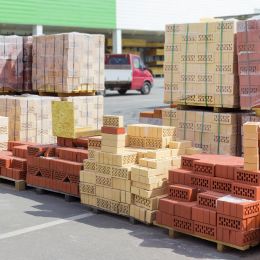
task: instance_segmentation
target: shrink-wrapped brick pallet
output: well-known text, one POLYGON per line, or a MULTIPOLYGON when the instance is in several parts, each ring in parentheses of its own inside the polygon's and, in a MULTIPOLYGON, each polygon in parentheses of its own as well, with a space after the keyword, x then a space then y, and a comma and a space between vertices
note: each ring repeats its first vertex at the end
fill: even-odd
POLYGON ((235 46, 236 21, 219 21, 217 22, 167 25, 165 35, 165 51, 164 74, 165 85, 164 86, 164 103, 218 107, 231 107, 229 108, 239 107, 239 98, 237 68, 237 60, 235 46))
POLYGON ((249 20, 247 21, 242 21, 238 22, 237 44, 238 64, 238 68, 240 83, 240 105, 242 109, 250 109, 260 105, 260 48, 260 20, 249 20))
POLYGON ((23 91, 32 91, 32 40, 33 40, 32 36, 26 36, 24 37, 23 38, 23 91))
POLYGON ((23 37, 13 35, 15 36, 0 36, 0 92, 21 92, 23 89, 23 37))
POLYGON ((162 112, 163 125, 175 126, 177 130, 177 139, 182 140, 189 140, 193 142, 193 147, 202 148, 205 153, 236 155, 241 155, 241 113, 217 113, 194 110, 178 110, 174 108, 165 108, 162 112))
POLYGON ((93 35, 73 32, 73 33, 56 34, 52 35, 33 36, 33 63, 32 74, 33 90, 41 92, 70 93, 81 91, 99 91, 104 89, 104 35, 93 35))
POLYGON ((23 96, 0 96, 0 116, 8 117, 9 121, 9 141, 25 141, 37 143, 42 144, 55 143, 56 139, 53 135, 52 131, 51 102, 55 100, 60 100, 56 97, 42 97, 34 95, 25 95, 23 96))

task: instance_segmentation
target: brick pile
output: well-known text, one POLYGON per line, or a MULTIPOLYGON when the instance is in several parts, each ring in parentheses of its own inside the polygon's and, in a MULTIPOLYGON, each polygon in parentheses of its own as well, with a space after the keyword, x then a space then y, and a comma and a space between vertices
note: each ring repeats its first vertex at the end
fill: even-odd
POLYGON ((160 224, 178 231, 198 236, 203 238, 226 243, 232 245, 242 247, 254 244, 260 242, 259 230, 260 226, 260 210, 259 203, 260 197, 259 172, 247 171, 243 168, 244 165, 243 158, 230 156, 200 154, 202 155, 182 156, 182 161, 181 168, 175 169, 169 171, 169 190, 167 198, 160 199, 159 204, 159 209, 156 215, 156 222, 160 224))
POLYGON ((11 179, 14 180, 26 180, 27 164, 27 146, 32 144, 26 142, 8 141, 8 146, 6 150, 0 152, 0 176, 6 177, 11 179))
POLYGON ((162 125, 162 109, 158 108, 157 108, 153 110, 155 111, 148 111, 140 112, 139 117, 139 122, 145 124, 162 125))
POLYGON ((59 145, 32 145, 27 147, 28 159, 27 176, 26 180, 28 185, 51 190, 57 192, 79 197, 79 176, 80 172, 83 168, 83 161, 88 158, 87 143, 87 139, 85 138, 75 140, 68 143, 63 142, 63 138, 59 138, 59 145))

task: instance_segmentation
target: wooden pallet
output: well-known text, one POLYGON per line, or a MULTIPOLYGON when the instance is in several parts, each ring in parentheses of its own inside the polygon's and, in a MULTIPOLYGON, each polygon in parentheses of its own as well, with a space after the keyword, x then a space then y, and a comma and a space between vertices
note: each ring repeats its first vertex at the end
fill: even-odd
POLYGON ((17 180, 4 176, 0 176, 0 183, 2 179, 3 180, 7 180, 6 181, 14 183, 15 187, 16 190, 19 191, 25 190, 26 184, 25 180, 17 180))
POLYGON ((63 192, 57 191, 47 188, 34 185, 30 184, 27 184, 27 187, 30 187, 35 189, 36 193, 41 194, 45 194, 47 192, 51 192, 51 193, 64 195, 64 199, 69 202, 74 201, 79 199, 79 196, 74 195, 63 192))
POLYGON ((242 111, 238 108, 232 107, 223 107, 211 106, 193 105, 174 104, 171 104, 171 108, 177 108, 179 110, 196 110, 200 111, 201 110, 209 112, 220 113, 240 112, 242 111))
POLYGON ((233 248, 242 251, 248 250, 250 248, 258 245, 259 243, 243 246, 238 246, 223 242, 224 241, 220 241, 212 239, 206 238, 202 236, 197 235, 188 233, 189 232, 182 231, 178 231, 172 228, 163 225, 157 224, 155 221, 153 224, 161 228, 167 229, 169 237, 173 238, 177 238, 181 236, 183 234, 187 235, 201 239, 211 242, 216 243, 217 245, 217 251, 222 252, 226 249, 229 248, 233 248))
POLYGON ((71 93, 62 93, 50 92, 40 91, 38 92, 39 96, 46 96, 63 97, 80 96, 95 96, 97 92, 95 91, 97 90, 92 90, 90 91, 75 91, 71 93))

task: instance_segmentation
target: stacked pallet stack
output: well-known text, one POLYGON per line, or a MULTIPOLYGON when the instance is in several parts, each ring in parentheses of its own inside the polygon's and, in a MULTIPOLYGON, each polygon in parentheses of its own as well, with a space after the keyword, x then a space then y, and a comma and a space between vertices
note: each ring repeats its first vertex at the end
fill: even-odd
POLYGON ((17 36, 0 36, 0 46, 1 44, 0 53, 1 58, 0 67, 0 92, 21 92, 23 89, 23 39, 21 36, 17 36))
POLYGON ((33 54, 32 77, 33 91, 44 92, 63 93, 100 91, 104 89, 104 35, 94 35, 78 33, 66 33, 62 34, 33 36, 33 54))
POLYGON ((165 57, 164 70, 165 80, 164 103, 219 107, 239 107, 239 99, 237 69, 237 60, 235 46, 236 21, 219 21, 217 22, 186 24, 175 24, 166 26, 165 41, 165 57))
POLYGON ((176 127, 177 131, 177 139, 182 140, 189 140, 193 142, 193 147, 202 148, 205 153, 236 155, 241 155, 241 113, 217 113, 194 110, 178 110, 175 108, 167 108, 162 110, 162 115, 163 125, 170 125, 176 127))
POLYGON ((42 97, 31 95, 26 95, 22 96, 0 96, 0 116, 8 117, 9 121, 9 130, 8 128, 9 136, 8 140, 17 141, 26 141, 41 144, 55 143, 56 139, 53 135, 52 131, 51 110, 51 102, 54 100, 59 100, 59 98, 53 97, 42 97))
POLYGON ((126 136, 122 116, 104 116, 103 122, 103 126, 101 130, 102 136, 101 145, 98 139, 92 141, 93 143, 94 157, 84 161, 84 171, 81 171, 80 177, 81 195, 81 199, 82 203, 107 211, 125 216, 129 216, 131 199, 130 192, 130 187, 131 183, 130 178, 130 173, 131 165, 135 164, 137 157, 137 152, 130 152, 125 150, 126 142, 126 136))
POLYGON ((259 230, 260 226, 260 209, 259 205, 260 195, 260 190, 258 172, 248 171, 243 168, 244 165, 243 158, 237 157, 218 155, 195 155, 193 156, 183 156, 181 169, 169 170, 169 190, 168 197, 159 201, 159 210, 156 216, 156 222, 171 229, 213 241, 222 244, 241 249, 246 249, 260 242, 259 230))
POLYGON ((45 189, 68 195, 79 197, 79 174, 83 167, 83 161, 88 158, 88 153, 87 148, 88 146, 86 138, 79 138, 73 142, 74 146, 72 147, 63 146, 61 140, 59 143, 61 146, 51 145, 34 145, 28 146, 27 153, 27 160, 28 164, 26 181, 28 186, 45 189))
POLYGON ((238 68, 240 84, 240 105, 242 109, 250 109, 253 107, 260 105, 260 93, 259 89, 260 79, 260 69, 259 65, 260 55, 260 20, 249 20, 247 21, 242 21, 238 22, 237 44, 238 64, 238 68))

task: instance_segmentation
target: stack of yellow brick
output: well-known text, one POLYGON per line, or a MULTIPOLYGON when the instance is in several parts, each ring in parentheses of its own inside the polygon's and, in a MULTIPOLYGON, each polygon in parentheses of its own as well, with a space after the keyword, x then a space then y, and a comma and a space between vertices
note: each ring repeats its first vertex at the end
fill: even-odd
POLYGON ((95 150, 94 159, 87 159, 84 163, 84 169, 81 173, 80 177, 81 197, 82 204, 87 204, 110 212, 122 215, 129 216, 131 200, 130 188, 131 188, 130 174, 131 166, 136 163, 137 153, 135 152, 125 150, 126 140, 125 130, 123 127, 123 118, 119 116, 104 116, 103 121, 103 126, 101 130, 102 138, 100 150, 95 150), (82 192, 83 189, 88 192, 82 192))
POLYGON ((164 99, 165 103, 205 106, 239 107, 239 99, 236 52, 235 45, 236 21, 219 21, 217 22, 167 25, 165 35, 165 51, 164 74, 165 84, 164 99))
POLYGON ((241 153, 241 113, 216 113, 203 111, 189 110, 178 110, 174 108, 167 108, 162 110, 163 125, 173 126, 176 127, 176 136, 177 140, 189 140, 193 142, 193 147, 202 148, 205 153, 221 154, 240 155, 241 153))

